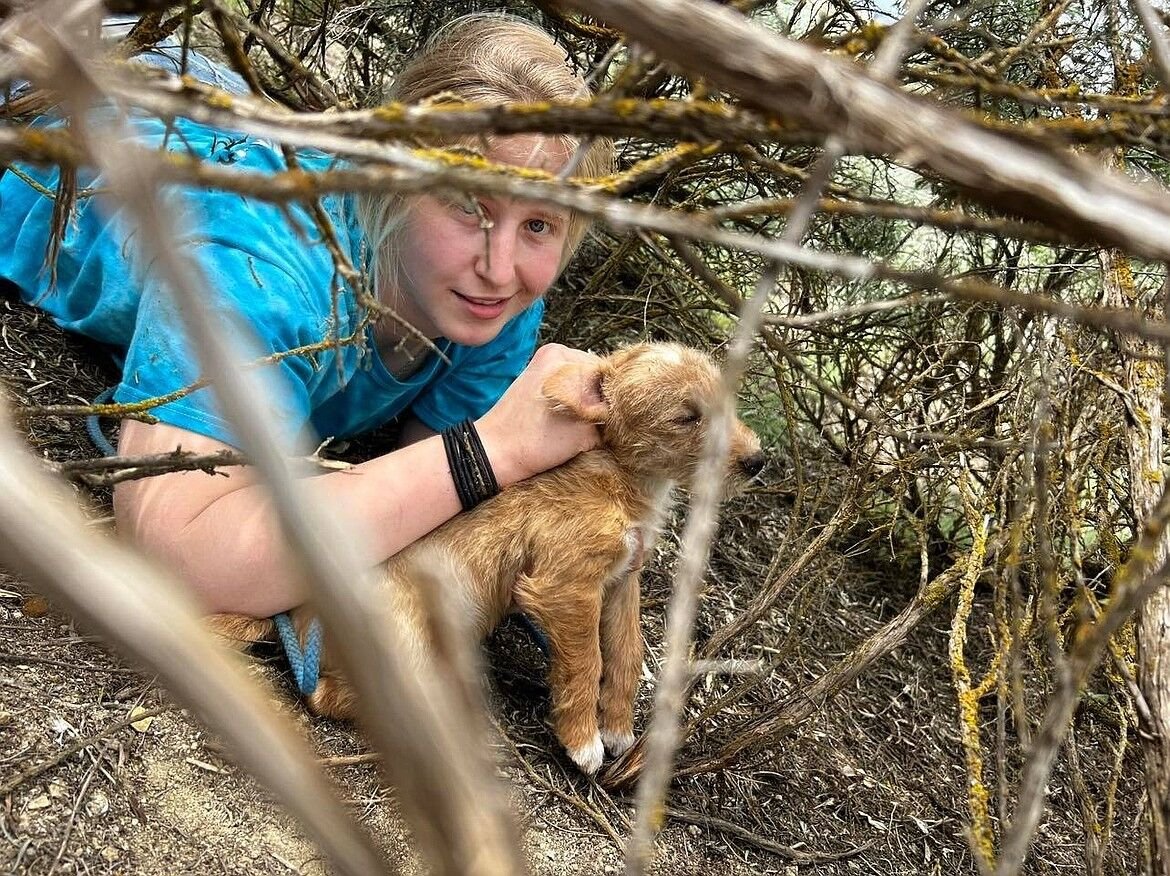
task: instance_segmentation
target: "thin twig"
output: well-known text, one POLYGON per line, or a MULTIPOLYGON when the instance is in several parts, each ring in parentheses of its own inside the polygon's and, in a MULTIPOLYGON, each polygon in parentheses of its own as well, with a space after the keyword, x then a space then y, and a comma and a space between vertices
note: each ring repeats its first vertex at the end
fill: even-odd
POLYGON ((136 713, 114 722, 97 732, 68 746, 49 758, 23 771, 0 786, 0 798, 6 797, 22 785, 64 762, 82 750, 99 743, 135 723, 167 713, 177 708, 172 704, 165 704, 155 708, 136 713))
POLYGON ((769 839, 727 820, 691 810, 669 807, 665 813, 671 818, 723 833, 757 848, 798 864, 813 865, 845 860, 858 856, 875 844, 876 839, 844 851, 835 853, 802 851, 769 839))

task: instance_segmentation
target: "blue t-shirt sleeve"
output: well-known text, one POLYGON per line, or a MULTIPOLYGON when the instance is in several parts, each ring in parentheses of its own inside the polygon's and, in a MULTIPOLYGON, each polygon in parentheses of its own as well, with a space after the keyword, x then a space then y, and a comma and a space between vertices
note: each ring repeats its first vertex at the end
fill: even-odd
MULTIPOLYGON (((53 202, 12 172, 0 175, 0 276, 18 285, 24 298, 51 313, 59 325, 109 345, 123 360, 123 377, 114 395, 117 402, 137 403, 178 392, 204 376, 170 292, 163 288, 129 216, 118 202, 100 195, 80 199, 66 228, 53 279, 44 264, 53 202)), ((248 360, 323 341, 332 332, 331 289, 341 286, 330 256, 306 212, 296 204, 283 207, 225 191, 168 185, 163 195, 181 225, 174 249, 201 267, 202 300, 224 332, 248 340, 248 360)), ((265 380, 256 398, 285 440, 299 435, 308 423, 314 396, 326 397, 338 381, 336 352, 328 350, 309 357, 295 356, 254 370, 265 380)), ((225 134, 179 119, 166 143, 168 149, 253 171, 276 172, 285 166, 277 149, 266 141, 225 134)), ((164 422, 238 446, 209 389, 200 389, 148 411, 164 422)), ((134 118, 134 140, 142 145, 162 147, 169 128, 157 119, 134 118)), ((330 217, 352 259, 361 253, 340 199, 330 217)), ((24 170, 50 190, 57 184, 57 171, 29 167, 24 170)), ((337 314, 338 334, 346 334, 355 316, 346 297, 337 314)), ((101 189, 103 180, 84 170, 77 177, 80 187, 101 189)), ((329 157, 302 154, 302 166, 328 166, 329 157)))
POLYGON ((496 338, 481 347, 463 348, 459 359, 447 373, 421 393, 412 406, 413 414, 428 427, 438 432, 467 418, 477 419, 490 409, 527 365, 535 350, 538 331, 544 311, 544 300, 539 300, 507 323, 496 338))
MULTIPOLYGON (((285 269, 251 252, 218 242, 202 241, 185 250, 198 265, 208 287, 202 301, 219 328, 232 338, 247 363, 321 340, 324 335, 311 325, 313 309, 296 279, 285 269)), ((177 301, 152 275, 145 280, 133 335, 123 367, 123 378, 115 393, 116 402, 137 403, 185 389, 204 375, 186 331, 177 301)), ((262 388, 255 399, 286 444, 298 436, 309 420, 311 407, 309 386, 314 368, 307 357, 296 355, 252 369, 262 388)), ((202 388, 148 411, 162 421, 233 445, 238 445, 211 388, 202 388)))

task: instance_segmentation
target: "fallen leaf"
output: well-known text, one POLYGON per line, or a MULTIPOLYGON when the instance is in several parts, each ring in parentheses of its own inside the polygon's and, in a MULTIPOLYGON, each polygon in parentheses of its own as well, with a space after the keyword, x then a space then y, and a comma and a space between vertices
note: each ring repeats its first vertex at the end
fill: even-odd
POLYGON ((26 617, 33 618, 38 618, 43 617, 49 612, 50 608, 48 600, 39 595, 31 595, 22 600, 21 611, 26 617))
MULTIPOLYGON (((130 725, 134 730, 140 733, 144 733, 148 731, 154 719, 153 716, 140 719, 142 720, 133 721, 130 725)), ((135 706, 130 713, 130 717, 133 718, 138 715, 144 714, 149 711, 140 706, 135 706)))
POLYGON ((54 716, 50 723, 50 729, 55 734, 56 740, 56 744, 62 745, 67 735, 77 736, 77 730, 66 720, 58 716, 54 716))

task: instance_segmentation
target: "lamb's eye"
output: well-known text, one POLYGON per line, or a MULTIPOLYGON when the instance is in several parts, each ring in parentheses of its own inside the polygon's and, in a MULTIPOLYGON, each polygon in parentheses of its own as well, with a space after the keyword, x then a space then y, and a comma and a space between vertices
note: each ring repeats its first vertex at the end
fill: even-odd
POLYGON ((674 418, 674 422, 680 426, 690 426, 698 424, 702 418, 701 414, 697 409, 688 407, 682 411, 679 415, 674 418))

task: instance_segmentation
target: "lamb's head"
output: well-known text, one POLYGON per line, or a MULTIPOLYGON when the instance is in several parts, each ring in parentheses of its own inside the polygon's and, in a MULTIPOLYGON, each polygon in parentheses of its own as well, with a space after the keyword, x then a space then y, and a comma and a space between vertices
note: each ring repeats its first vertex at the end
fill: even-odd
MULTIPOLYGON (((624 348, 602 359, 597 366, 569 365, 564 368, 578 371, 553 374, 544 388, 547 395, 566 409, 601 426, 603 444, 624 468, 646 479, 675 482, 689 487, 702 454, 705 439, 719 406, 726 402, 719 369, 709 356, 697 350, 673 343, 647 343, 624 348), (587 386, 588 399, 568 398, 561 388, 587 386), (580 369, 591 369, 584 379, 580 369)), ((733 414, 725 475, 728 487, 738 488, 760 473, 766 461, 755 433, 733 414)))

